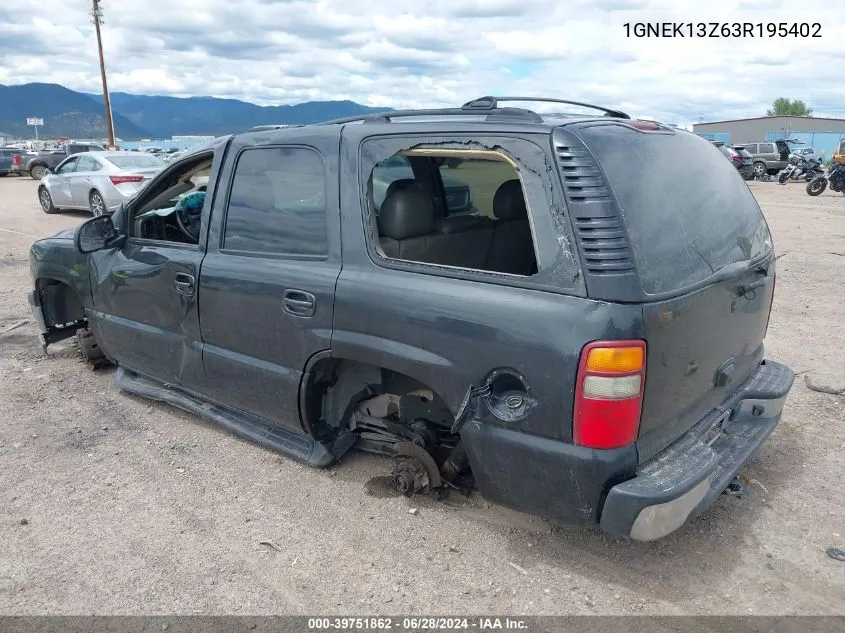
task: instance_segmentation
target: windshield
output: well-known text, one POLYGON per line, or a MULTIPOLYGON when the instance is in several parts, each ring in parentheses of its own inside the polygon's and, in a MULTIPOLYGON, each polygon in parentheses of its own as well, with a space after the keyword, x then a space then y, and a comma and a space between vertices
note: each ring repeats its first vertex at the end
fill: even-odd
POLYGON ((589 146, 597 156, 620 207, 627 228, 643 289, 650 294, 676 291, 705 280, 719 270, 731 264, 756 258, 771 249, 771 239, 767 225, 755 198, 733 165, 709 142, 689 133, 679 131, 668 134, 646 134, 620 125, 587 127, 582 133, 589 146))
POLYGON ((136 156, 109 156, 107 160, 116 166, 121 169, 133 169, 156 168, 162 168, 165 164, 165 162, 154 156, 139 154, 136 156))

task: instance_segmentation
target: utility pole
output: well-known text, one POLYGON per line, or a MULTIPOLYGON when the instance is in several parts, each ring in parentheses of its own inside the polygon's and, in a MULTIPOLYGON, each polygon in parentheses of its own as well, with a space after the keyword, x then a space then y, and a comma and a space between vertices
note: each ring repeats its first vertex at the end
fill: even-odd
POLYGON ((93 0, 93 8, 91 14, 95 28, 97 40, 101 75, 105 107, 105 117, 108 140, 108 149, 112 150, 115 146, 115 141, 111 108, 107 82, 100 28, 102 21, 102 11, 100 7, 100 0, 93 0))

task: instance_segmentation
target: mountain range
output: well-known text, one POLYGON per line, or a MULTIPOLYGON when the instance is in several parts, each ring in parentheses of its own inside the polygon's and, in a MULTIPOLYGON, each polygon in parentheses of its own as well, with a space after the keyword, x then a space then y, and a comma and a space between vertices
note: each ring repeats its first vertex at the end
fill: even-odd
MULTIPOLYGON (((387 108, 373 108, 350 101, 314 101, 294 105, 262 106, 240 100, 209 97, 195 97, 183 98, 110 92, 115 136, 125 140, 148 138, 168 138, 174 135, 219 135, 241 132, 256 125, 277 124, 308 124, 343 117, 390 110, 387 108)), ((39 128, 39 137, 103 138, 106 134, 103 99, 102 95, 77 92, 57 84, 30 83, 10 86, 0 84, 0 130, 13 136, 27 138, 33 136, 33 127, 25 125, 27 117, 43 118, 45 124, 39 128)))

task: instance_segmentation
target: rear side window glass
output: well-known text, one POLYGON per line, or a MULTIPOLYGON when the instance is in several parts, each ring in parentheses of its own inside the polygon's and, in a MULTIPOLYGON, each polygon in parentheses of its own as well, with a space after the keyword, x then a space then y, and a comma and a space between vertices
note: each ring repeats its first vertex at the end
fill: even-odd
POLYGON ((760 144, 759 147, 759 153, 774 153, 775 149, 773 144, 769 143, 770 144, 760 144))
POLYGON ((626 223, 643 289, 650 294, 676 291, 706 279, 727 265, 756 258, 771 249, 771 238, 764 217, 753 195, 735 168, 708 142, 690 133, 646 134, 618 125, 589 127, 582 131, 583 137, 600 162, 626 223))
POLYGON ((229 250, 302 256, 323 256, 327 254, 326 201, 325 170, 323 157, 314 149, 298 147, 269 147, 244 150, 238 158, 230 190, 222 248, 229 250))
POLYGON ((79 159, 78 166, 76 171, 87 171, 85 172, 96 171, 102 169, 102 167, 99 162, 98 162, 89 156, 84 156, 79 159))

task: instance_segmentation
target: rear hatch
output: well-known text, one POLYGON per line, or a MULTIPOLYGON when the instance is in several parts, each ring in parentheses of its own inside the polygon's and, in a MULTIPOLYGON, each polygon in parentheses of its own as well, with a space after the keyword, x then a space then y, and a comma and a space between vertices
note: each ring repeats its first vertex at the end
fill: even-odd
MULTIPOLYGON (((681 436, 711 410, 717 407, 757 368, 762 356, 774 288, 774 259, 770 232, 756 200, 737 171, 711 143, 692 134, 668 128, 645 132, 619 123, 579 125, 576 132, 602 174, 607 194, 606 214, 616 217, 618 235, 610 246, 631 256, 632 273, 619 276, 618 301, 642 303, 643 331, 647 346, 646 379, 638 445, 640 461, 646 461, 681 436)), ((602 299, 613 300, 612 268, 601 279, 602 299)), ((590 293, 592 275, 587 265, 587 286, 590 293)), ((584 258, 585 240, 579 240, 584 258)))

